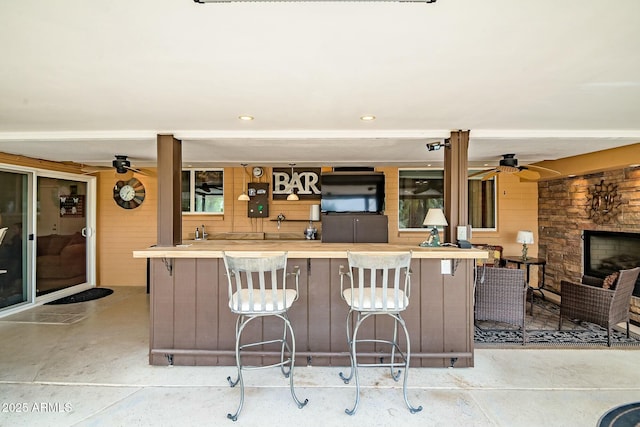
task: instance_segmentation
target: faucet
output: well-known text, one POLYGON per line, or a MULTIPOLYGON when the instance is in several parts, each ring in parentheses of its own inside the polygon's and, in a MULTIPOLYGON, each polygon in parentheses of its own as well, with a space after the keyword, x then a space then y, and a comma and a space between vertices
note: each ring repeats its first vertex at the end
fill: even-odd
POLYGON ((277 228, 279 231, 281 224, 281 222, 285 220, 285 217, 283 213, 279 213, 277 217, 277 228))
POLYGON ((201 236, 202 240, 207 240, 208 236, 208 234, 205 229, 205 225, 203 223, 202 228, 202 234, 201 236))

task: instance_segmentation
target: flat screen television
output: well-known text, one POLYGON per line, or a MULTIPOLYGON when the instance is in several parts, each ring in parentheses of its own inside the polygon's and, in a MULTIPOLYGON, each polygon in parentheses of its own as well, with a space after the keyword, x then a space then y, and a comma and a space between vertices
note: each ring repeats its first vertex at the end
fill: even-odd
POLYGON ((381 213, 384 209, 385 187, 385 178, 383 173, 359 172, 334 172, 321 174, 321 211, 325 213, 381 213))

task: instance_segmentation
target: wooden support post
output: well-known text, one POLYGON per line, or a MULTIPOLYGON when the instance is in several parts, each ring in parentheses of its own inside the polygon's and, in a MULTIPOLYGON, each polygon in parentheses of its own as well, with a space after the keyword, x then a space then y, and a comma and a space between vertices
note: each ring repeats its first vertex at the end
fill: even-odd
POLYGON ((181 141, 170 135, 157 135, 157 172, 158 194, 157 246, 175 246, 182 243, 181 197, 181 177, 182 155, 181 141))
POLYGON ((445 214, 448 220, 449 225, 445 232, 445 238, 447 242, 456 242, 456 227, 459 225, 466 225, 469 223, 468 206, 468 159, 469 131, 452 131, 449 141, 449 147, 446 148, 444 158, 444 194, 445 214))

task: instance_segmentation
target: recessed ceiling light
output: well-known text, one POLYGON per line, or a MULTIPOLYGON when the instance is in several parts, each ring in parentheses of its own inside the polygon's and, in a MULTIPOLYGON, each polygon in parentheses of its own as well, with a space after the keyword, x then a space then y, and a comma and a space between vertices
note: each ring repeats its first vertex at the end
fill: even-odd
POLYGON ((372 121, 376 119, 376 117, 372 115, 364 115, 359 118, 363 121, 372 121))
POLYGON ((249 115, 242 115, 238 117, 238 118, 243 121, 250 121, 254 120, 254 117, 249 115))

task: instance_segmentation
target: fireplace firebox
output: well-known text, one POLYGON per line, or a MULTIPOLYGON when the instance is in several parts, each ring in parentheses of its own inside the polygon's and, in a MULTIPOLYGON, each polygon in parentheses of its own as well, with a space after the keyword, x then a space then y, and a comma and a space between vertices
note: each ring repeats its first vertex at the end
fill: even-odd
MULTIPOLYGON (((640 265, 640 233, 619 232, 584 230, 583 234, 584 244, 583 252, 584 258, 584 274, 595 277, 604 278, 613 272, 623 269, 633 268, 640 265)), ((633 295, 640 298, 640 276, 635 285, 633 295)))

